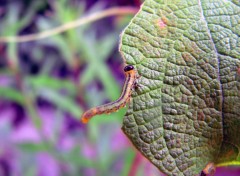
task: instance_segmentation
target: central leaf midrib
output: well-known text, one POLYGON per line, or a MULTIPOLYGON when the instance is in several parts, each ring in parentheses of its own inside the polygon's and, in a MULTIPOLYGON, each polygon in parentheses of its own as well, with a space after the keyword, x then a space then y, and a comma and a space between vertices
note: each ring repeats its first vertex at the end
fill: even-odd
MULTIPOLYGON (((205 17, 204 15, 204 11, 202 7, 202 3, 201 0, 198 0, 199 7, 201 14, 201 19, 203 19, 205 23, 208 35, 214 50, 217 60, 217 74, 220 85, 221 97, 221 111, 222 127, 222 137, 223 135, 222 143, 224 139, 223 127, 224 121, 224 111, 223 113, 224 107, 224 95, 222 83, 220 73, 220 63, 219 54, 216 46, 212 37, 210 29, 208 27, 208 22, 205 17)), ((220 149, 219 147, 219 151, 220 153, 220 149)))

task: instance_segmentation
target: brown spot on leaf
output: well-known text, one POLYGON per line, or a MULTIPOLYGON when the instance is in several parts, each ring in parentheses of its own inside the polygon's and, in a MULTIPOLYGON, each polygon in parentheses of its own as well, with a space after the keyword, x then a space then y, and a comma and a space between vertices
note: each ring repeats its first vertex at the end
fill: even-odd
POLYGON ((167 26, 166 21, 167 23, 167 19, 163 17, 164 18, 159 19, 158 21, 158 25, 160 28, 161 29, 165 28, 167 26))
POLYGON ((238 67, 236 71, 235 77, 236 81, 240 81, 240 67, 238 67))
POLYGON ((193 85, 194 84, 193 81, 193 79, 192 81, 189 77, 189 79, 186 79, 187 84, 189 85, 193 85))
POLYGON ((197 116, 199 121, 204 121, 205 119, 205 115, 202 111, 198 111, 197 116))
POLYGON ((154 26, 155 26, 158 33, 159 37, 166 37, 168 33, 168 31, 167 24, 168 26, 167 19, 163 17, 159 19, 154 19, 153 24, 154 22, 154 26))
POLYGON ((237 75, 240 76, 240 67, 238 67, 237 71, 237 75))

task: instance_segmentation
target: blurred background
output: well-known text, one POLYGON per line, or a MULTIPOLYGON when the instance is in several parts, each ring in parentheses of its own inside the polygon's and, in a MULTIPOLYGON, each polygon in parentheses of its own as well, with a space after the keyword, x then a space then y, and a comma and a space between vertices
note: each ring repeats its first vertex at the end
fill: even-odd
MULTIPOLYGON (((8 42, 0 41, 0 176, 128 176, 156 176, 163 175, 140 154, 134 148, 121 130, 121 124, 126 108, 110 115, 102 115, 90 121, 87 125, 81 124, 79 120, 82 112, 90 108, 114 100, 118 98, 124 81, 123 68, 123 61, 118 51, 119 36, 121 32, 127 25, 142 2, 142 0, 30 0, 0 0, 0 37, 32 34, 49 30, 94 13, 115 7, 131 7, 133 11, 119 16, 112 16, 68 30, 60 34, 41 39, 35 39, 25 42, 8 42)), ((217 169, 217 175, 239 175, 239 169, 233 168, 221 168, 217 169)))

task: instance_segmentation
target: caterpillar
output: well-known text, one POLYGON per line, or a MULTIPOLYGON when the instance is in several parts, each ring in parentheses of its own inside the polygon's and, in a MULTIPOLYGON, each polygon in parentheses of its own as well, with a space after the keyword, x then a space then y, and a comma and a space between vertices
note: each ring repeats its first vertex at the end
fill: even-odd
POLYGON ((100 106, 94 107, 84 113, 83 114, 81 118, 82 123, 87 123, 93 116, 107 113, 115 112, 126 105, 129 101, 132 93, 133 88, 134 88, 137 77, 136 71, 133 65, 128 65, 124 67, 125 79, 124 88, 123 86, 122 92, 120 98, 113 102, 108 103, 100 106))

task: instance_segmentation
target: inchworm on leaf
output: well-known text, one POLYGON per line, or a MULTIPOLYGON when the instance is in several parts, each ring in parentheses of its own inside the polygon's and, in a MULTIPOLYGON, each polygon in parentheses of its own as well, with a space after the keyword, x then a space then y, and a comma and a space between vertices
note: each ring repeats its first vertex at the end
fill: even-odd
POLYGON ((113 102, 103 105, 92 108, 84 113, 81 118, 82 123, 87 123, 93 116, 108 113, 115 112, 119 109, 123 107, 129 102, 132 92, 132 91, 134 88, 137 77, 136 71, 132 65, 126 65, 124 69, 126 79, 124 85, 120 98, 113 102))

